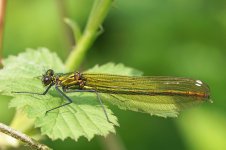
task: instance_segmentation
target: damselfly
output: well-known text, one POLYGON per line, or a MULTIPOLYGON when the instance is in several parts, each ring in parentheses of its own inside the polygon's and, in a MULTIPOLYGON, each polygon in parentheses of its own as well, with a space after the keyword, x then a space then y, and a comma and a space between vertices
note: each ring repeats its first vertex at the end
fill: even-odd
POLYGON ((71 104, 73 102, 71 98, 66 95, 66 93, 73 92, 91 92, 95 93, 103 110, 107 120, 110 122, 106 111, 100 96, 102 94, 108 95, 112 100, 114 104, 119 105, 119 107, 125 108, 136 111, 140 111, 156 115, 165 116, 170 116, 171 113, 180 111, 189 106, 209 100, 210 94, 208 85, 199 80, 195 80, 187 78, 176 77, 154 76, 126 76, 107 74, 85 73, 74 72, 65 74, 59 73, 55 73, 50 68, 42 77, 42 81, 43 85, 47 87, 43 93, 23 92, 14 92, 17 93, 22 93, 43 95, 47 94, 51 87, 55 87, 56 91, 69 102, 63 104, 59 106, 46 111, 46 113, 67 105, 71 104))

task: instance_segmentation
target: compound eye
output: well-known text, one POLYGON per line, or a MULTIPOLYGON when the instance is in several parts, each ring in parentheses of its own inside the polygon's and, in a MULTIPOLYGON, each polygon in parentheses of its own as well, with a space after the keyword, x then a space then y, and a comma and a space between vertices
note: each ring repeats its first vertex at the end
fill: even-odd
POLYGON ((54 71, 52 69, 48 69, 50 70, 47 70, 46 75, 53 76, 54 75, 54 71))
POLYGON ((50 84, 51 83, 51 79, 47 76, 46 77, 44 76, 42 81, 45 86, 50 84))

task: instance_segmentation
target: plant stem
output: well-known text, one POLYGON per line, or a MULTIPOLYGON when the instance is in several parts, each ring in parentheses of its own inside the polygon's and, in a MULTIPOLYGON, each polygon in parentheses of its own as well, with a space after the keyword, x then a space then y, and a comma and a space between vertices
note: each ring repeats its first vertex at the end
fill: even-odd
POLYGON ((28 131, 34 128, 34 119, 29 119, 25 113, 21 110, 17 109, 13 119, 11 122, 10 127, 11 127, 24 133, 28 134, 30 132, 28 131), (26 122, 26 124, 23 123, 26 122))
POLYGON ((0 0, 0 67, 1 69, 3 65, 2 64, 2 58, 3 44, 3 32, 4 20, 6 5, 6 0, 0 0))
POLYGON ((83 60, 85 56, 87 51, 91 46, 95 40, 97 36, 98 32, 98 30, 106 16, 109 11, 113 0, 95 0, 86 26, 84 31, 83 34, 75 47, 71 52, 68 58, 65 63, 67 71, 72 71, 78 68, 83 60))
POLYGON ((0 123, 0 131, 6 134, 19 140, 25 143, 31 147, 31 148, 39 150, 50 150, 50 148, 45 145, 39 143, 35 140, 24 134, 16 130, 15 130, 4 124, 0 123))

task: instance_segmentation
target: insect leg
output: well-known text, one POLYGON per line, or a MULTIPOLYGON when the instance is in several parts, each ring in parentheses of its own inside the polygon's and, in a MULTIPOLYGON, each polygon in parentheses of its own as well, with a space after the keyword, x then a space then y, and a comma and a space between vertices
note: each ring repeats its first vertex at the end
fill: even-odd
POLYGON ((106 117, 108 122, 114 124, 110 121, 105 108, 101 99, 97 91, 95 91, 95 92, 100 103, 106 117))
POLYGON ((27 92, 12 92, 12 93, 25 94, 29 94, 42 95, 46 95, 44 94, 48 93, 49 89, 55 84, 50 84, 43 93, 27 92))
POLYGON ((98 100, 99 100, 99 102, 103 110, 105 115, 108 122, 113 124, 109 119, 108 114, 107 116, 107 112, 100 97, 97 91, 95 90, 81 90, 77 89, 73 90, 64 89, 64 92, 68 93, 73 92, 95 92, 96 95, 98 100))
POLYGON ((69 101, 66 103, 51 109, 47 111, 46 110, 46 114, 51 111, 59 108, 67 105, 71 104, 72 102, 71 98, 70 98, 59 89, 58 86, 55 86, 56 91, 62 96, 65 98, 67 98, 65 99, 69 101))

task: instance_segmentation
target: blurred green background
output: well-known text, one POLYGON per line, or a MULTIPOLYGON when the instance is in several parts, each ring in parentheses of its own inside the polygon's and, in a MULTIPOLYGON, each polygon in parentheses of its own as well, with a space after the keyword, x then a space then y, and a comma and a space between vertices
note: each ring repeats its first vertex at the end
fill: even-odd
MULTIPOLYGON (((62 141, 52 141, 48 139, 42 142, 55 149, 107 149, 150 150, 148 149, 198 150, 203 149, 208 150, 221 150, 226 149, 226 96, 225 92, 226 88, 226 0, 186 0, 182 1, 176 0, 144 0, 140 1, 122 0, 115 0, 112 8, 103 25, 105 31, 97 40, 89 51, 81 69, 86 69, 97 64, 103 64, 109 62, 120 62, 143 71, 145 75, 161 75, 190 77, 196 79, 200 79, 208 83, 211 89, 211 97, 214 103, 207 103, 193 109, 184 111, 177 119, 153 117, 146 114, 124 111, 112 106, 110 106, 119 120, 120 126, 116 128, 117 132, 116 137, 111 136, 106 139, 97 136, 89 143, 86 138, 81 138, 76 142, 69 139, 62 141)), ((84 28, 93 0, 19 0, 11 0, 7 2, 6 14, 5 18, 3 52, 4 57, 17 54, 28 48, 46 47, 53 51, 57 52, 60 57, 65 61, 73 45, 73 41, 71 31, 63 21, 63 17, 68 17, 78 22, 81 27, 84 28)), ((9 123, 13 116, 14 110, 8 108, 9 98, 1 96, 0 107, 0 122, 9 123)))

